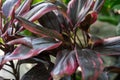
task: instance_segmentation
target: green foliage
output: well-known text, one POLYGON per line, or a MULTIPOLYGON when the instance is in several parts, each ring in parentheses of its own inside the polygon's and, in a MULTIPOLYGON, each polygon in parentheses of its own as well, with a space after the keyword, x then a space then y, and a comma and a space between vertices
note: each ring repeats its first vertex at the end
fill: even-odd
POLYGON ((33 0, 32 4, 33 4, 45 1, 46 0, 33 0))
POLYGON ((62 1, 66 4, 69 4, 67 3, 71 0, 64 0, 62 1))
POLYGON ((115 25, 117 25, 119 23, 119 19, 120 15, 116 12, 119 10, 120 10, 120 0, 113 0, 115 1, 111 0, 105 0, 105 2, 101 11, 101 14, 99 16, 99 20, 111 23, 115 25))

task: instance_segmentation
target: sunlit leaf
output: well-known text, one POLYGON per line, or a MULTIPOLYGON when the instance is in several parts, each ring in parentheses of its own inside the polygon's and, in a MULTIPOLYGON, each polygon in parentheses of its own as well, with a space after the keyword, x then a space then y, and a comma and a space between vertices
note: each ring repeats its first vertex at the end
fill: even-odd
POLYGON ((25 0, 19 7, 19 8, 15 11, 16 15, 22 15, 30 9, 30 5, 33 0, 25 0))
POLYGON ((8 17, 11 11, 11 10, 18 1, 21 1, 19 0, 6 0, 3 4, 2 9, 5 16, 8 17))
POLYGON ((54 4, 50 3, 41 3, 39 4, 33 8, 27 13, 24 15, 24 18, 29 20, 32 21, 38 20, 40 17, 49 12, 53 10, 56 10, 57 8, 54 4))

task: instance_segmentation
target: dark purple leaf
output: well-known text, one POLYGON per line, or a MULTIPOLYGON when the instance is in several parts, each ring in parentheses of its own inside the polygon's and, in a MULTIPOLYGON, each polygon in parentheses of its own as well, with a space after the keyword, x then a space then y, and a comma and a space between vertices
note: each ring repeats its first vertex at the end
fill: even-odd
POLYGON ((13 8, 17 3, 18 2, 21 0, 6 0, 3 4, 2 9, 5 16, 8 17, 10 13, 13 8))
POLYGON ((19 7, 19 8, 15 11, 16 15, 22 15, 30 9, 30 5, 33 0, 25 0, 19 7))
POLYGON ((96 54, 96 52, 88 49, 84 49, 80 50, 76 49, 76 54, 77 60, 79 64, 80 68, 81 66, 82 76, 82 80, 97 80, 103 69, 102 62, 102 60, 101 60, 99 55, 96 54))
POLYGON ((68 5, 68 9, 67 13, 71 19, 71 20, 73 23, 73 24, 77 23, 76 26, 78 26, 78 25, 84 18, 91 7, 94 1, 92 0, 71 0, 69 4, 68 5))
POLYGON ((105 0, 96 0, 93 8, 93 11, 99 12, 105 0))
POLYGON ((94 49, 100 53, 100 54, 105 55, 119 55, 120 53, 120 37, 118 36, 119 37, 114 37, 106 39, 96 41, 94 44, 95 44, 94 47, 94 49))
POLYGON ((59 0, 52 3, 54 4, 59 7, 59 8, 65 12, 67 11, 67 9, 66 5, 65 5, 60 1, 59 0))
POLYGON ((55 80, 59 80, 60 79, 66 75, 72 75, 76 70, 78 66, 76 58, 75 53, 74 51, 62 50, 64 51, 59 52, 56 59, 57 59, 55 65, 55 66, 52 72, 51 73, 51 74, 55 80))
POLYGON ((71 0, 68 5, 68 8, 67 13, 69 17, 70 18, 72 23, 75 24, 77 20, 76 20, 78 15, 81 10, 83 6, 86 2, 88 0, 71 0))
POLYGON ((17 39, 11 41, 6 44, 11 45, 21 44, 29 47, 32 48, 33 46, 31 42, 32 42, 32 38, 28 37, 23 38, 17 39))
POLYGON ((59 32, 61 32, 61 25, 55 13, 55 12, 52 11, 52 12, 47 13, 40 18, 39 20, 40 24, 47 28, 55 30, 59 32))
POLYGON ((58 32, 57 31, 46 28, 43 27, 35 24, 25 19, 20 17, 16 17, 19 21, 23 27, 32 32, 40 36, 49 36, 53 38, 56 38, 60 40, 63 40, 62 35, 58 32))
POLYGON ((95 12, 91 12, 88 14, 87 15, 84 20, 80 23, 80 28, 85 31, 88 31, 91 24, 95 22, 97 19, 97 13, 95 12))
POLYGON ((23 76, 21 80, 49 80, 47 79, 51 76, 50 75, 44 64, 40 63, 38 64, 31 69, 23 76))
POLYGON ((84 5, 83 5, 81 10, 77 16, 77 24, 76 24, 78 27, 79 23, 81 23, 82 22, 87 14, 90 10, 91 7, 94 2, 94 0, 87 0, 84 5))
POLYGON ((36 6, 27 13, 24 15, 24 18, 29 20, 32 21, 38 20, 40 17, 49 12, 53 10, 56 10, 57 8, 54 4, 50 3, 42 3, 36 6))
POLYGON ((19 40, 17 41, 16 40, 9 42, 9 45, 15 44, 14 45, 19 43, 17 42, 19 41, 21 40, 20 44, 21 42, 22 44, 17 47, 11 54, 7 55, 6 54, 3 60, 2 63, 7 63, 5 62, 10 61, 16 59, 20 60, 30 58, 39 54, 44 51, 54 49, 60 46, 61 44, 61 42, 58 42, 53 39, 49 38, 35 38, 37 39, 31 38, 26 38, 28 39, 25 38, 21 39, 16 39, 19 40), (31 45, 30 43, 32 43, 32 46, 29 47, 29 43, 31 45), (25 43, 26 41, 26 45, 25 43))

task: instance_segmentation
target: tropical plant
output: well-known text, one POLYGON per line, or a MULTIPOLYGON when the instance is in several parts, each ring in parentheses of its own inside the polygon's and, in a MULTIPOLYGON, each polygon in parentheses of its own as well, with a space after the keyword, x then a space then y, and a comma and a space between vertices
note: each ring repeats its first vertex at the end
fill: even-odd
POLYGON ((2 11, 0 23, 1 23, 1 28, 0 26, 1 31, 0 33, 1 35, 0 48, 4 53, 4 55, 0 57, 0 61, 1 63, 0 68, 2 69, 4 65, 6 65, 12 68, 13 72, 8 71, 14 75, 16 80, 20 79, 19 75, 20 67, 21 64, 29 63, 34 64, 32 63, 36 63, 36 66, 35 66, 25 74, 22 78, 22 80, 49 80, 47 79, 52 80, 58 80, 62 79, 67 80, 76 80, 75 77, 77 69, 79 66, 81 68, 80 72, 82 73, 82 80, 107 80, 108 78, 107 73, 110 72, 116 72, 116 69, 119 69, 119 67, 107 67, 107 68, 103 65, 102 56, 116 55, 120 55, 120 45, 119 40, 120 42, 120 36, 106 39, 101 39, 97 37, 96 37, 89 33, 89 29, 90 25, 94 23, 97 19, 98 12, 99 12, 104 2, 104 0, 71 0, 68 4, 67 6, 58 0, 51 0, 31 5, 32 0, 26 0, 22 2, 22 0, 7 0, 3 3, 2 7, 2 11), (17 65, 14 64, 13 60, 18 60, 17 65), (52 57, 55 57, 55 63, 52 59, 52 57), (26 32, 29 32, 30 34, 26 34, 26 32))

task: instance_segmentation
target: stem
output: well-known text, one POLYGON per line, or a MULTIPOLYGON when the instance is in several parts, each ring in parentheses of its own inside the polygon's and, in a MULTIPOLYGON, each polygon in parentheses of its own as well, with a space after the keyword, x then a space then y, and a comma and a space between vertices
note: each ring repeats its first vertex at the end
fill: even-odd
POLYGON ((19 74, 18 76, 17 71, 14 65, 13 61, 10 61, 11 66, 14 74, 15 80, 19 80, 19 74))
POLYGON ((8 72, 14 76, 14 75, 15 74, 10 71, 4 68, 1 68, 4 70, 8 72))
POLYGON ((76 73, 74 73, 73 76, 73 80, 76 80, 76 73))
POLYGON ((85 48, 87 46, 87 42, 86 33, 85 32, 81 30, 82 32, 83 37, 85 45, 85 48))

